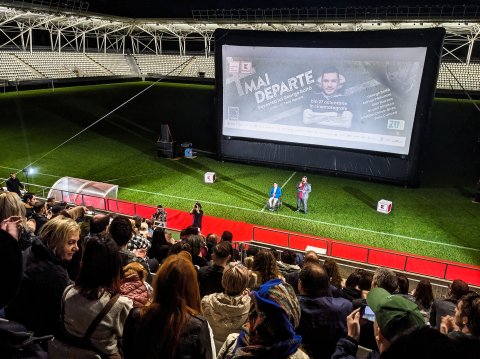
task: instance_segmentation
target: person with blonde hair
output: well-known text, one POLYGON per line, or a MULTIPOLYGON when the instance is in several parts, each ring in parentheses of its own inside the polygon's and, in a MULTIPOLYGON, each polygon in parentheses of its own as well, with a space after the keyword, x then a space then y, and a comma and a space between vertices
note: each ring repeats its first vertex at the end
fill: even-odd
POLYGON ((222 278, 222 285, 225 291, 222 293, 213 293, 202 298, 201 304, 202 310, 213 331, 214 340, 217 352, 218 352, 230 333, 240 333, 242 327, 247 321, 250 308, 250 297, 246 290, 249 278, 248 269, 239 262, 230 262, 225 268, 222 278))
POLYGON ((23 203, 18 195, 14 192, 8 192, 0 194, 0 222, 8 218, 15 217, 21 219, 21 225, 19 229, 18 243, 21 250, 27 249, 31 244, 33 239, 35 227, 32 231, 27 223, 26 216, 26 209, 23 203))
POLYGON ((80 227, 74 220, 59 215, 44 224, 39 234, 39 238, 34 239, 31 246, 23 253, 24 275, 19 292, 13 302, 7 309, 6 314, 7 318, 20 322, 37 335, 53 334, 57 332, 59 322, 61 297, 65 288, 71 283, 65 266, 72 258, 74 253, 78 251, 78 244, 80 233, 80 227))
POLYGON ((0 195, 0 221, 13 216, 20 216, 23 218, 27 217, 25 215, 26 211, 25 207, 21 201, 20 197, 13 192, 6 192, 1 194, 0 195))
POLYGON ((180 254, 173 254, 168 257, 161 266, 155 277, 154 286, 155 290, 152 304, 145 308, 134 308, 130 313, 125 324, 123 342, 125 358, 176 359, 187 358, 210 359, 214 358, 214 347, 208 323, 200 314, 200 293, 197 281, 197 272, 191 261, 180 254))

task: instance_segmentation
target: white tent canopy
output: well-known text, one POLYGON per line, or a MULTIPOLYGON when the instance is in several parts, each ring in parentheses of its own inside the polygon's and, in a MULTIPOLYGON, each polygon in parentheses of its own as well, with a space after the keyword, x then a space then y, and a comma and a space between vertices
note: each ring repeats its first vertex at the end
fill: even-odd
POLYGON ((100 209, 107 209, 108 207, 107 201, 110 199, 116 200, 118 192, 118 185, 70 177, 63 177, 56 181, 49 192, 48 197, 54 197, 56 201, 63 201, 79 205, 90 206, 100 209))

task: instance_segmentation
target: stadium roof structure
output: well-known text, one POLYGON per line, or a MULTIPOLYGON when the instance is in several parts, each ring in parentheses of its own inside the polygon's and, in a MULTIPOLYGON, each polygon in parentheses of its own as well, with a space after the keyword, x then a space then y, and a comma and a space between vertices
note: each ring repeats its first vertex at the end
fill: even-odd
POLYGON ((180 55, 185 55, 187 41, 203 42, 205 55, 209 57, 215 29, 219 28, 298 32, 357 31, 444 27, 447 32, 444 49, 444 56, 455 57, 458 61, 470 63, 474 46, 480 38, 480 6, 474 5, 413 7, 339 8, 277 9, 199 10, 193 11, 191 19, 144 19, 110 16, 87 12, 81 1, 73 1, 77 6, 68 7, 52 6, 43 6, 33 2, 28 7, 26 2, 12 1, 0 1, 0 49, 14 49, 22 51, 31 51, 35 48, 46 47, 53 51, 73 51, 84 52, 88 49, 95 49, 99 52, 115 52, 150 53, 159 54, 163 53, 162 45, 163 41, 175 41, 180 55))

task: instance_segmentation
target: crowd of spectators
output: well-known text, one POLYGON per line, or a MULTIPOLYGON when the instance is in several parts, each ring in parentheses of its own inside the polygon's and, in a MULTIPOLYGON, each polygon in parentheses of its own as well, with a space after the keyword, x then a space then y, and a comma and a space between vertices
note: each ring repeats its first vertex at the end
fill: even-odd
POLYGON ((434 298, 432 284, 424 278, 413 288, 405 274, 379 267, 373 272, 357 268, 344 279, 334 258, 321 259, 311 251, 302 256, 288 249, 278 254, 276 250, 235 247, 232 232, 224 231, 220 236, 211 233, 204 237, 197 226, 185 228, 177 241, 163 228, 155 227, 155 220, 98 213, 93 215, 87 207, 72 207, 62 202, 40 200, 32 193, 26 193, 22 198, 15 192, 0 193, 0 251, 5 259, 0 270, 4 287, 0 299, 0 341, 0 352, 7 358, 171 358, 227 359, 236 358, 288 359, 319 358, 355 358, 360 346, 372 358, 428 358, 475 358, 480 354, 480 296, 459 278, 450 284, 447 298, 434 298))

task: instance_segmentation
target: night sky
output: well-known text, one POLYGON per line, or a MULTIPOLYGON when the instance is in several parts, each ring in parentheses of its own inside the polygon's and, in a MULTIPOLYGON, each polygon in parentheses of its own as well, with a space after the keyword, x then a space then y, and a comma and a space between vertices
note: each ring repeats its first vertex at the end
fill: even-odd
POLYGON ((112 15, 131 17, 162 18, 192 18, 192 10, 209 9, 226 9, 259 8, 318 7, 327 6, 325 7, 370 6, 405 5, 415 6, 420 5, 436 5, 440 4, 459 5, 463 4, 472 5, 480 5, 479 0, 425 0, 421 1, 407 0, 325 0, 321 1, 305 0, 256 1, 250 0, 181 0, 174 0, 172 1, 164 0, 89 0, 89 11, 112 15))

